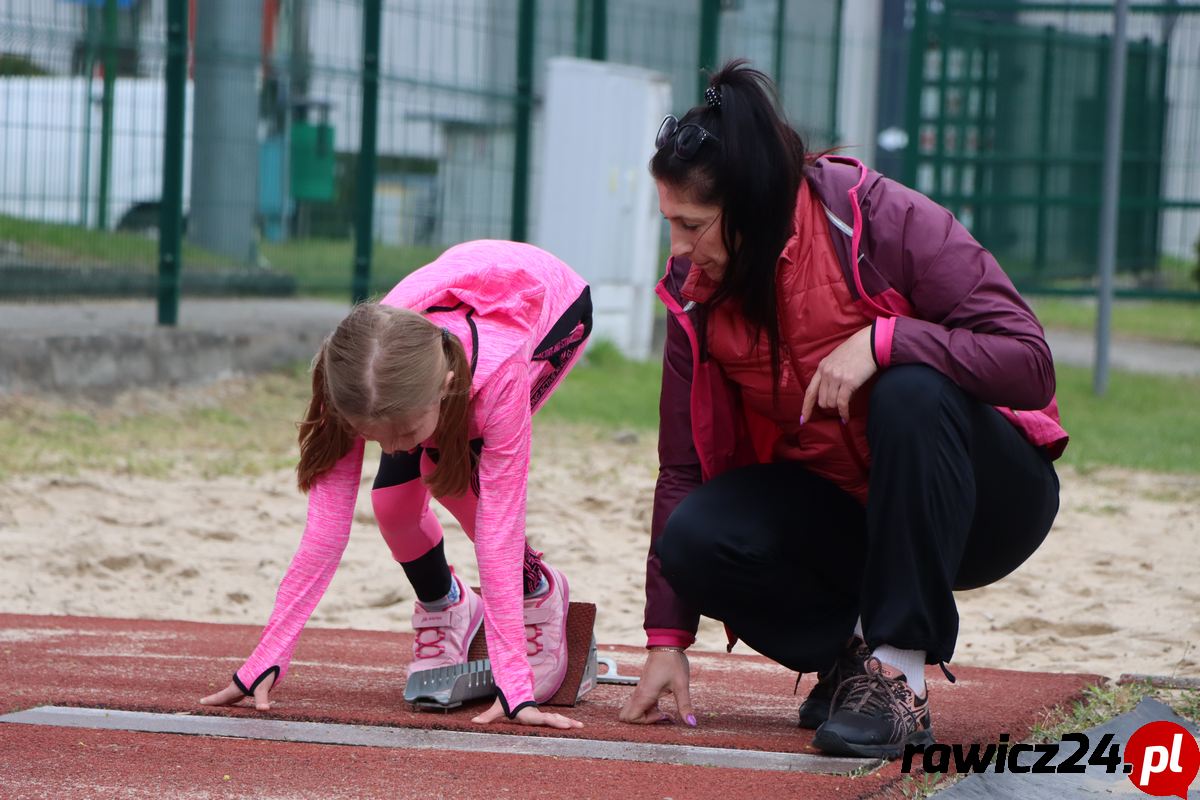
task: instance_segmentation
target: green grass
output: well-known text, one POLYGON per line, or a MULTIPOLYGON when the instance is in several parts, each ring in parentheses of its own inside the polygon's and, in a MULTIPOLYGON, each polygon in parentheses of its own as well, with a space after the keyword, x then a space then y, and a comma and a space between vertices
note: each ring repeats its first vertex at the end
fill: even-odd
POLYGON ((1123 684, 1110 683, 1090 686, 1084 689, 1084 698, 1069 705, 1053 710, 1033 726, 1028 741, 1040 743, 1060 741, 1063 734, 1082 731, 1101 724, 1133 709, 1145 697, 1154 695, 1154 689, 1148 684, 1141 683, 1123 684))
MULTIPOLYGON (((0 468, 0 480, 26 473, 74 474, 84 469, 164 478, 182 466, 196 467, 205 475, 256 475, 268 470, 293 467, 297 457, 295 424, 308 404, 310 388, 306 364, 247 380, 239 380, 204 389, 180 392, 177 399, 162 401, 163 393, 134 393, 112 406, 44 398, 0 398, 0 468)), ((635 362, 622 358, 612 345, 598 342, 550 400, 538 418, 610 429, 648 430, 657 427, 659 364, 635 362)))
MULTIPOLYGON (((25 258, 38 264, 69 266, 103 266, 151 270, 156 268, 158 260, 158 245, 155 239, 133 233, 97 231, 71 225, 30 221, 0 215, 0 242, 10 242, 22 247, 25 258)), ((185 242, 182 255, 185 266, 204 269, 228 267, 229 262, 221 257, 185 242)))
MULTIPOLYGON (((1113 371, 1107 396, 1099 398, 1092 393, 1090 370, 1061 366, 1058 371, 1058 399, 1064 422, 1072 438, 1062 462, 1084 469, 1108 465, 1164 472, 1200 473, 1200 379, 1138 375, 1113 371)), ((547 418, 637 429, 657 428, 661 366, 659 362, 632 362, 622 358, 613 346, 601 343, 588 350, 588 360, 575 369, 542 411, 547 418)))
POLYGON ((35 473, 75 474, 82 469, 96 469, 121 474, 166 477, 182 464, 197 466, 203 475, 259 474, 267 470, 294 465, 296 457, 295 421, 301 417, 308 400, 307 368, 300 366, 250 380, 231 382, 213 388, 181 393, 179 401, 163 401, 160 395, 134 393, 113 407, 43 398, 31 399, 0 398, 0 439, 6 446, 0 449, 0 480, 16 474, 35 473))
POLYGON ((1168 255, 1163 255, 1160 260, 1159 272, 1163 275, 1162 279, 1165 286, 1195 291, 1200 285, 1200 239, 1198 239, 1195 246, 1196 258, 1186 259, 1168 255))
POLYGON ((1057 371, 1057 396, 1064 424, 1072 438, 1062 462, 1085 469, 1107 465, 1166 472, 1200 472, 1200 379, 1156 376, 1117 372, 1112 372, 1108 393, 1101 399, 1092 393, 1092 373, 1089 369, 1060 366, 1057 371))
POLYGON ((658 402, 661 380, 661 363, 657 361, 639 362, 626 359, 609 342, 596 342, 589 347, 585 358, 563 382, 539 414, 548 419, 595 424, 616 428, 656 429, 658 425, 658 402))
MULTIPOLYGON (((349 295, 353 271, 354 245, 350 240, 295 240, 282 243, 263 242, 260 246, 260 254, 271 268, 295 277, 301 291, 335 295, 341 298, 349 295)), ((372 256, 372 293, 384 293, 415 269, 436 259, 445 248, 417 246, 406 247, 375 245, 372 256)))
MULTIPOLYGON (((156 239, 133 233, 97 231, 71 225, 38 222, 0 216, 0 242, 10 242, 20 247, 26 260, 39 265, 107 267, 151 272, 158 268, 158 246, 156 239)), ((353 270, 354 246, 351 240, 304 239, 280 243, 264 242, 259 244, 261 261, 275 270, 295 277, 302 293, 349 297, 353 270)), ((371 293, 385 293, 413 270, 437 258, 445 248, 421 246, 403 247, 378 245, 373 246, 371 293)), ((242 269, 246 267, 191 244, 185 238, 182 257, 184 269, 242 269)))
MULTIPOLYGON (((1123 300, 1114 303, 1112 323, 1114 334, 1200 346, 1200 303, 1180 301, 1147 301, 1123 300)), ((1044 327, 1086 331, 1090 332, 1095 330, 1097 311, 1095 301, 1035 296, 1030 301, 1044 327)))
MULTIPOLYGON (((74 472, 83 467, 147 475, 166 475, 182 463, 198 465, 205 474, 254 474, 295 463, 295 423, 307 403, 309 390, 306 368, 302 366, 209 389, 181 393, 179 402, 124 401, 116 408, 52 400, 0 399, 0 456, 0 478, 27 472, 74 472)), ((1114 372, 1107 397, 1093 396, 1089 370, 1065 367, 1059 369, 1058 395, 1064 421, 1073 439, 1062 462, 1086 470, 1107 465, 1164 472, 1200 473, 1200 379, 1169 378, 1114 372)), ((661 367, 659 361, 639 362, 624 359, 612 345, 598 341, 550 399, 538 419, 617 430, 652 431, 657 428, 661 367)))

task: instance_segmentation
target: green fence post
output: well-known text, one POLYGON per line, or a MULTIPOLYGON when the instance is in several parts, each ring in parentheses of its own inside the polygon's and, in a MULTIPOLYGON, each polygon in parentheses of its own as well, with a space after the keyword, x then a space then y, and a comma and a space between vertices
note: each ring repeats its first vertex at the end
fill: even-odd
POLYGON ((920 148, 921 106, 924 72, 924 59, 927 40, 927 0, 914 0, 913 26, 909 41, 908 66, 906 80, 906 95, 905 126, 909 137, 905 154, 902 182, 915 189, 920 148))
POLYGON ((956 215, 961 214, 961 204, 950 202, 946 196, 954 194, 953 185, 956 172, 955 167, 947 157, 946 136, 949 83, 949 69, 951 56, 950 41, 950 11, 943 11, 936 21, 936 33, 938 52, 939 73, 937 83, 937 107, 932 159, 933 175, 933 185, 930 193, 938 202, 948 206, 950 211, 956 215), (945 191, 947 174, 951 177, 951 191, 945 191))
POLYGON ((89 223, 91 154, 92 144, 92 93, 96 51, 97 9, 89 4, 86 11, 86 37, 84 63, 86 77, 85 82, 83 110, 83 144, 81 160, 80 226, 86 228, 89 223))
POLYGON ((591 26, 591 34, 590 59, 602 61, 607 60, 607 25, 608 21, 607 0, 591 0, 592 13, 591 26))
POLYGON ((602 61, 607 60, 607 31, 608 25, 607 0, 576 0, 575 13, 575 46, 574 51, 576 57, 602 61))
POLYGON ((837 0, 834 17, 834 21, 830 90, 829 144, 832 146, 837 144, 840 138, 840 134, 838 121, 840 93, 840 59, 842 52, 842 39, 844 7, 844 0, 837 0))
POLYGON ((369 296, 373 237, 373 214, 376 168, 380 36, 381 32, 381 0, 364 0, 363 9, 362 110, 360 141, 356 179, 355 230, 355 250, 352 286, 352 302, 360 303, 369 296))
POLYGON ((536 0, 520 0, 518 8, 518 40, 515 112, 515 133, 511 223, 510 238, 514 241, 526 241, 528 234, 528 201, 530 178, 530 157, 533 95, 533 79, 536 14, 536 0))
POLYGON ((188 0, 168 0, 166 40, 166 108, 162 189, 160 205, 157 308, 159 324, 171 326, 177 324, 180 290, 184 152, 188 43, 188 0))
POLYGON ((784 75, 785 55, 784 48, 786 36, 786 8, 788 0, 777 0, 776 4, 775 25, 775 35, 773 59, 774 76, 776 85, 782 99, 782 83, 784 75))
POLYGON ((703 96, 708 84, 708 77, 704 71, 715 71, 717 65, 719 38, 720 10, 720 0, 701 0, 701 10, 698 64, 699 74, 698 79, 697 102, 702 102, 703 96))
POLYGON ((118 5, 117 0, 105 0, 103 28, 102 60, 104 69, 103 84, 102 120, 97 228, 104 231, 108 226, 108 206, 111 177, 111 162, 114 95, 117 67, 117 45, 118 5))
MULTIPOLYGON (((1162 266, 1161 239, 1163 202, 1163 162, 1166 142, 1168 71, 1170 63, 1171 35, 1166 35, 1158 52, 1158 68, 1155 74, 1155 111, 1154 134, 1152 140, 1153 148, 1153 158, 1149 164, 1150 182, 1149 195, 1155 197, 1156 206, 1151 209, 1153 216, 1148 233, 1151 241, 1154 255, 1154 271, 1160 274, 1162 266)), ((1198 240, 1196 253, 1200 259, 1200 240, 1198 240)), ((1196 277, 1200 281, 1200 266, 1196 277)))
POLYGON ((575 25, 574 38, 575 44, 574 53, 577 58, 587 58, 590 44, 588 31, 589 25, 589 14, 590 0, 575 0, 575 25))
POLYGON ((1043 71, 1041 85, 1037 179, 1037 198, 1034 261, 1033 266, 1035 275, 1040 275, 1045 267, 1047 256, 1047 189, 1049 162, 1048 153, 1050 146, 1050 127, 1053 108, 1051 104, 1052 96, 1055 43, 1055 29, 1051 26, 1046 26, 1044 32, 1042 66, 1043 71))

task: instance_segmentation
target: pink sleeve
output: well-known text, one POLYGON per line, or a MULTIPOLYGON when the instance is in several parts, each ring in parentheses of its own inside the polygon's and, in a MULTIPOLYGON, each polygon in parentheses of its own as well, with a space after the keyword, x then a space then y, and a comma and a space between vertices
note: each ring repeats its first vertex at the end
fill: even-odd
POLYGON ((689 631, 663 628, 650 628, 645 630, 647 635, 647 648, 663 646, 687 648, 695 642, 695 635, 689 631))
POLYGON ((896 322, 896 318, 887 318, 881 317, 875 320, 872 335, 872 352, 879 368, 887 368, 891 365, 892 345, 896 322))
POLYGON ((331 471, 320 477, 309 493, 307 522, 299 547, 279 587, 273 612, 256 649, 235 675, 235 682, 249 695, 267 674, 275 673, 274 685, 278 685, 287 674, 290 661, 301 631, 326 590, 337 568, 349 538, 362 469, 364 442, 359 438, 348 453, 337 462, 331 471))
POLYGON ((484 442, 479 465, 480 489, 474 541, 484 604, 485 633, 494 677, 509 711, 533 700, 533 675, 527 659, 523 606, 523 564, 525 537, 527 484, 532 436, 528 364, 516 362, 499 370, 488 383, 478 405, 484 442))

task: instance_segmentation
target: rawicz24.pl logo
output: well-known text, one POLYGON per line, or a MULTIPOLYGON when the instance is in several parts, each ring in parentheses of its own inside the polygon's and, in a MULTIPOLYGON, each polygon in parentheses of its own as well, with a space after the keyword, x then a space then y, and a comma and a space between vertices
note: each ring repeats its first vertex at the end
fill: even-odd
POLYGON ((1063 736, 1061 742, 1040 744, 1012 743, 1008 734, 1001 734, 998 743, 961 745, 939 744, 905 747, 901 771, 910 772, 916 762, 925 773, 965 773, 994 771, 998 773, 1084 773, 1088 766, 1101 767, 1110 775, 1122 771, 1136 787, 1146 794, 1154 796, 1175 796, 1186 800, 1188 789, 1200 771, 1200 746, 1190 732, 1174 722, 1160 721, 1146 724, 1133 733, 1126 744, 1123 757, 1112 733, 1105 733, 1093 748, 1087 734, 1070 733, 1063 736), (1021 760, 1021 755, 1035 755, 1032 759, 1021 760), (1066 756, 1059 761, 1060 749, 1066 756))

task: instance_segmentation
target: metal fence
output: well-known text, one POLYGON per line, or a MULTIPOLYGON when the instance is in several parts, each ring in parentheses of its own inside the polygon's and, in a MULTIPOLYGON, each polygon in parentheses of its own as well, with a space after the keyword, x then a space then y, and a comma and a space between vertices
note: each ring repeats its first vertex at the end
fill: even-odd
MULTIPOLYGON (((1097 232, 1108 86, 1112 7, 1102 3, 1004 3, 975 0, 915 1, 910 61, 906 116, 909 132, 903 179, 954 211, 1025 289, 1070 288, 1094 275, 1097 259, 1097 232)), ((1117 266, 1125 287, 1146 294, 1197 289, 1200 237, 1200 4, 1131 4, 1120 176, 1117 266)))
MULTIPOLYGON (((187 109, 183 148, 184 292, 349 292, 356 230, 371 230, 373 270, 369 291, 380 291, 451 243, 479 237, 528 238, 537 191, 541 87, 547 58, 572 54, 647 67, 669 75, 680 110, 698 99, 702 69, 733 55, 745 55, 778 77, 789 109, 820 145, 833 142, 838 20, 832 4, 791 0, 699 0, 384 0, 379 18, 377 133, 372 170, 362 170, 364 3, 359 0, 192 0, 189 6, 187 109), (358 183, 373 186, 365 202, 358 183), (370 219, 357 219, 372 204, 370 219)), ((173 0, 0 0, 0 295, 153 293, 163 171, 167 11, 173 0)))
MULTIPOLYGON (((786 111, 816 149, 836 144, 929 193, 958 213, 1019 279, 1045 286, 1090 275, 1094 265, 1103 84, 1103 35, 1111 9, 1105 5, 1025 4, 919 0, 204 0, 0 0, 0 296, 155 293, 164 174, 182 174, 182 286, 185 293, 350 293, 355 266, 371 277, 355 293, 380 292, 448 245, 474 237, 527 238, 536 227, 542 89, 547 59, 565 54, 642 66, 669 76, 678 111, 698 101, 705 69, 742 55, 777 79, 786 111), (167 75, 172 53, 186 72, 184 130, 166 163, 167 75), (888 102, 908 98, 899 127, 909 146, 890 153, 896 130, 876 141, 888 102), (168 11, 187 18, 187 48, 170 50, 168 11), (364 116, 376 119, 374 145, 363 151, 364 116), (373 30, 378 39, 378 61, 363 56, 373 30), (903 22, 888 27, 888 12, 903 7, 903 22)), ((1198 6, 1138 7, 1138 19, 1149 21, 1131 52, 1120 261, 1134 284, 1183 289, 1200 233, 1200 112, 1198 6)))

